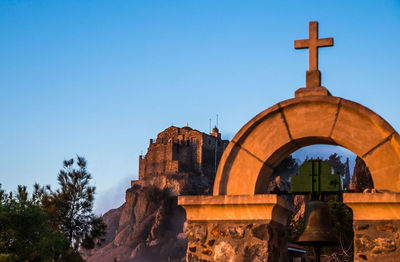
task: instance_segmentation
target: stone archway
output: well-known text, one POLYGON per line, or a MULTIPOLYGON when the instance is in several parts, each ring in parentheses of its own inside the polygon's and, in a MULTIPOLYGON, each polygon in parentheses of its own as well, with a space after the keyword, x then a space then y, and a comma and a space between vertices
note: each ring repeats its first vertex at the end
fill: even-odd
POLYGON ((295 98, 281 102, 260 113, 247 123, 235 136, 226 149, 219 164, 214 184, 213 196, 179 196, 177 203, 185 208, 187 216, 188 251, 187 261, 287 261, 287 241, 285 237, 285 227, 291 207, 280 195, 264 194, 267 182, 276 166, 287 156, 299 148, 315 144, 326 144, 339 145, 348 149, 363 159, 371 172, 375 187, 385 193, 359 194, 344 193, 343 200, 353 211, 355 238, 355 261, 365 260, 374 261, 397 261, 400 254, 400 136, 389 124, 378 115, 360 104, 337 97, 333 97, 325 87, 321 86, 321 75, 318 69, 318 47, 333 46, 333 38, 318 39, 318 22, 309 22, 309 39, 295 40, 295 49, 309 48, 310 67, 306 74, 306 88, 301 88, 295 92, 295 98))
POLYGON ((214 186, 213 196, 179 196, 178 203, 186 209, 188 224, 188 261, 227 261, 229 256, 234 261, 248 260, 287 261, 287 247, 285 227, 292 206, 283 198, 273 194, 263 194, 274 168, 287 156, 299 148, 315 144, 326 144, 339 145, 348 149, 363 159, 370 170, 376 188, 392 192, 370 194, 356 193, 345 193, 342 201, 353 210, 355 239, 355 262, 365 258, 369 260, 390 261, 400 255, 400 235, 396 234, 400 228, 400 161, 400 136, 387 122, 374 112, 359 104, 337 97, 317 94, 311 88, 292 99, 281 102, 260 113, 251 120, 237 133, 228 146, 223 155, 218 168, 214 186))
POLYGON ((302 147, 315 144, 326 144, 339 145, 348 149, 363 159, 370 170, 373 178, 375 187, 396 192, 400 192, 400 137, 394 129, 376 113, 357 103, 341 98, 329 96, 303 96, 281 102, 260 113, 246 124, 234 137, 223 154, 216 176, 213 193, 215 195, 250 195, 264 193, 266 183, 273 170, 285 157, 302 147))

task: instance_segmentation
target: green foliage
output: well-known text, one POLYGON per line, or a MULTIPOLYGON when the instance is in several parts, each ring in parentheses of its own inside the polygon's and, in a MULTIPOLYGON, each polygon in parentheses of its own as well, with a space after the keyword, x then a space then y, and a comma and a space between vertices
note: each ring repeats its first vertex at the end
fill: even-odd
POLYGON ((333 223, 334 229, 338 236, 341 242, 344 246, 348 246, 352 243, 354 234, 353 231, 353 214, 351 209, 344 204, 339 196, 335 196, 335 198, 328 202, 331 216, 333 223))
POLYGON ((17 257, 15 255, 11 254, 0 254, 0 262, 13 262, 17 260, 17 257))
POLYGON ((86 171, 86 159, 77 156, 77 168, 74 167, 74 159, 64 161, 64 165, 58 176, 60 188, 53 192, 49 186, 42 187, 37 184, 34 185, 34 191, 30 199, 25 186, 18 186, 17 194, 7 193, 0 188, 0 262, 5 261, 62 261, 74 262, 83 261, 78 251, 80 247, 91 249, 100 244, 105 232, 106 226, 101 219, 92 214, 95 188, 88 185, 92 176, 86 171))
POLYGON ((93 214, 93 207, 95 188, 89 185, 90 178, 92 178, 86 167, 87 163, 84 158, 77 156, 76 166, 74 165, 75 159, 65 160, 57 178, 60 188, 54 192, 49 189, 37 187, 34 194, 41 199, 42 206, 51 222, 51 226, 54 230, 58 230, 63 233, 68 240, 70 247, 77 251, 81 247, 88 249, 94 248, 96 243, 100 245, 102 238, 105 234, 106 226, 101 219, 93 214))
POLYGON ((28 199, 28 195, 25 186, 18 186, 18 192, 15 196, 11 193, 7 194, 1 190, 0 203, 0 261, 43 261, 58 258, 68 250, 68 243, 66 238, 58 232, 53 232, 47 225, 46 215, 33 201, 28 199))
MULTIPOLYGON (((337 261, 348 262, 353 261, 354 244, 353 239, 354 235, 353 230, 353 215, 352 210, 343 203, 341 195, 336 195, 328 202, 330 215, 330 218, 332 222, 333 229, 339 240, 339 245, 335 246, 327 246, 322 249, 321 255, 323 261, 337 261)), ((311 247, 305 247, 309 255, 314 253, 311 247)))
POLYGON ((341 161, 342 156, 341 156, 336 153, 334 153, 330 155, 327 160, 328 162, 334 170, 334 172, 343 176, 345 173, 346 164, 341 161))

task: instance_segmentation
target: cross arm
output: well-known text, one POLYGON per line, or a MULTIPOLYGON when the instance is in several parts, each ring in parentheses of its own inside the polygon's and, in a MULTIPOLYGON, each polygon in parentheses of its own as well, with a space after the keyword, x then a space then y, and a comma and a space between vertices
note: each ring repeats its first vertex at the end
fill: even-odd
POLYGON ((333 38, 325 38, 321 39, 318 39, 318 43, 317 46, 322 47, 334 46, 333 45, 333 38))
POLYGON ((303 39, 305 40, 296 40, 294 41, 294 45, 295 49, 305 49, 309 47, 309 40, 307 39, 303 39))

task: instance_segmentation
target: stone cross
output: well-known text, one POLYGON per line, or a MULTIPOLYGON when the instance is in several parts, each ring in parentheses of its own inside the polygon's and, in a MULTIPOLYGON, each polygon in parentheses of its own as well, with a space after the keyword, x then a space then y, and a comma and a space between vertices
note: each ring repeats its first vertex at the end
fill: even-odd
POLYGON ((309 49, 309 69, 306 74, 306 87, 317 87, 321 86, 321 75, 318 69, 318 47, 324 47, 333 46, 333 38, 328 38, 318 39, 318 21, 313 21, 309 23, 309 39, 299 40, 295 40, 294 45, 295 49, 309 49))

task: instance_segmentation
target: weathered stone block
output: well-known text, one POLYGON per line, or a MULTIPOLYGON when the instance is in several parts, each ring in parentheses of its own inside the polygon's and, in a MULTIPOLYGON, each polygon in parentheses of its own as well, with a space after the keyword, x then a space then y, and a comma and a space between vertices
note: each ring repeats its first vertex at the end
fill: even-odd
POLYGON ((355 246, 354 255, 355 261, 399 261, 400 253, 399 247, 400 243, 399 231, 400 225, 400 220, 372 220, 358 221, 356 220, 353 227, 355 232, 355 246))
POLYGON ((229 231, 230 236, 235 239, 240 239, 244 237, 245 230, 243 226, 238 226, 234 227, 229 227, 228 231, 229 231))
POLYGON ((267 245, 263 244, 254 244, 256 245, 248 246, 246 247, 244 251, 244 261, 255 262, 267 261, 268 257, 268 249, 267 245))
POLYGON ((222 229, 220 225, 218 225, 214 226, 211 230, 211 232, 210 232, 212 236, 216 238, 225 237, 227 235, 225 231, 225 230, 222 229))
POLYGON ((197 256, 197 255, 190 253, 188 253, 187 256, 187 261, 194 262, 211 262, 210 260, 202 259, 197 256))
POLYGON ((393 225, 389 224, 385 224, 383 225, 377 225, 376 228, 378 231, 388 232, 389 233, 393 233, 398 231, 396 227, 393 225))
POLYGON ((383 253, 388 252, 386 253, 392 252, 396 250, 396 247, 394 239, 380 238, 378 238, 373 241, 374 248, 372 250, 373 253, 376 254, 383 253))
POLYGON ((205 243, 207 236, 207 232, 208 234, 206 227, 202 226, 204 225, 192 224, 187 229, 187 234, 189 242, 196 242, 201 241, 199 242, 205 243))
POLYGON ((222 241, 215 246, 214 251, 213 261, 224 262, 232 262, 236 261, 236 253, 234 247, 227 242, 222 241))
POLYGON ((287 252, 286 233, 284 226, 273 221, 255 222, 239 222, 219 221, 199 222, 189 221, 187 228, 187 235, 192 236, 196 235, 198 231, 202 232, 203 242, 195 237, 189 237, 188 250, 188 254, 187 258, 189 262, 202 261, 238 261, 286 261, 287 252))
POLYGON ((211 250, 205 250, 201 252, 203 254, 209 256, 213 253, 212 252, 211 250))
POLYGON ((361 252, 370 251, 372 246, 372 242, 370 238, 367 236, 363 236, 358 238, 355 240, 355 247, 358 252, 361 252))

